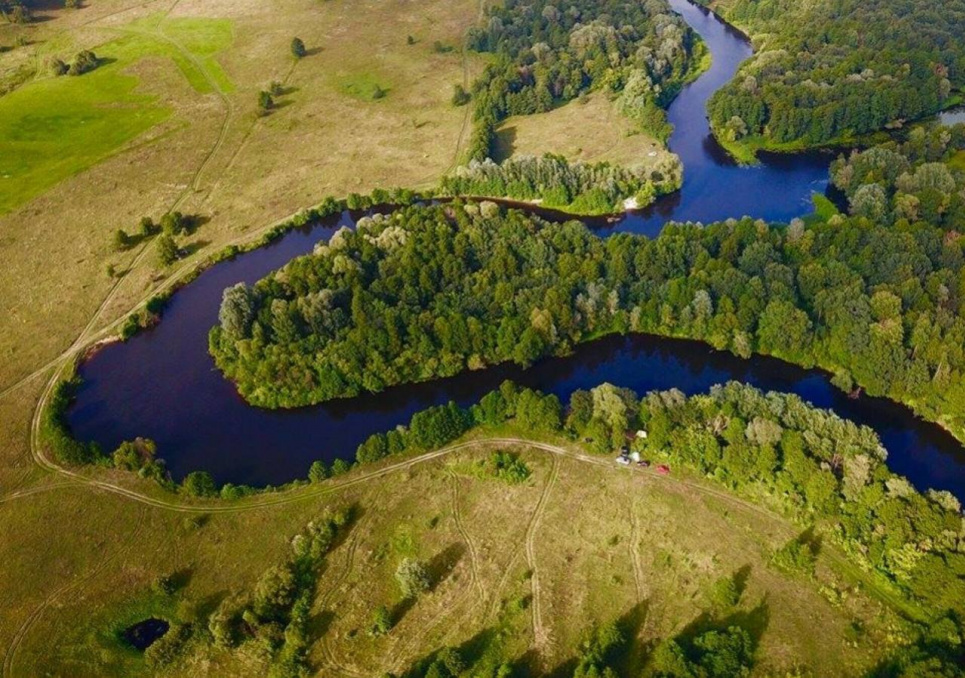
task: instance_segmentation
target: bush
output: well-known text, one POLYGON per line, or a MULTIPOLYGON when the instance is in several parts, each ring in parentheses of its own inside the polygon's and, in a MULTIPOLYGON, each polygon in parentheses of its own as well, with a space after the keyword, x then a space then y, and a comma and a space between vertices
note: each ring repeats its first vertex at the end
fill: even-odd
POLYGON ((301 58, 307 55, 307 50, 303 41, 299 37, 294 37, 291 42, 290 48, 292 55, 296 58, 301 58))
POLYGON ((84 50, 76 55, 67 72, 70 76, 78 76, 93 70, 98 66, 100 62, 98 58, 92 51, 84 50))
POLYGON ((795 572, 813 576, 816 560, 816 551, 812 543, 803 537, 798 537, 789 541, 773 554, 771 562, 780 569, 791 573, 795 572))
POLYGON ((211 497, 217 495, 217 488, 211 474, 205 471, 195 471, 188 474, 182 482, 182 491, 189 496, 194 497, 211 497))
POLYGON ((373 622, 370 628, 370 635, 377 637, 384 635, 390 631, 393 625, 391 615, 388 609, 385 605, 380 605, 375 611, 373 617, 373 622))
POLYGON ((416 597, 421 593, 429 589, 430 585, 430 581, 429 576, 424 566, 419 562, 410 558, 406 558, 399 564, 395 573, 395 578, 398 584, 401 594, 404 599, 411 599, 416 597))
POLYGON ((469 92, 467 92, 461 84, 456 84, 454 87, 454 92, 451 101, 453 105, 458 107, 467 104, 471 100, 471 96, 469 92))

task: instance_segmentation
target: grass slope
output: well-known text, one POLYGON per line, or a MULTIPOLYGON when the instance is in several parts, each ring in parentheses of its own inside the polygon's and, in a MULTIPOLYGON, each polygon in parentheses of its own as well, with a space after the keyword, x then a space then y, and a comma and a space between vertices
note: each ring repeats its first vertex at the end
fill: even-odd
MULTIPOLYGON (((344 539, 326 559, 313 606, 308 658, 315 670, 364 675, 401 672, 442 646, 463 646, 471 656, 495 652, 538 673, 569 665, 588 626, 620 619, 633 636, 624 664, 628 675, 639 675, 655 642, 721 617, 747 625, 758 643, 758 668, 780 672, 806 666, 817 675, 858 675, 870 666, 903 623, 896 613, 867 595, 829 550, 821 553, 816 580, 781 573, 769 564, 770 553, 800 529, 709 486, 675 475, 668 479, 619 467, 606 457, 594 462, 547 453, 524 444, 498 446, 519 454, 533 473, 525 483, 513 485, 466 471, 494 448, 482 445, 353 485, 331 495, 271 508, 193 516, 138 505, 80 488, 61 488, 1 506, 0 514, 20 513, 0 539, 4 552, 13 554, 0 574, 3 596, 14 601, 0 633, 0 645, 14 645, 13 674, 144 675, 150 673, 139 654, 123 645, 116 631, 151 614, 182 622, 203 617, 224 597, 250 590, 263 570, 283 559, 290 537, 327 508, 354 505, 357 517, 344 539), (435 584, 413 604, 402 604, 392 574, 405 556, 426 562, 435 584), (707 595, 714 581, 738 573, 744 583, 740 605, 730 612, 713 612, 707 595), (398 622, 387 635, 373 639, 367 632, 376 606, 391 608, 398 622), (155 593, 150 585, 158 575, 175 572, 186 585, 171 598, 155 593), (53 537, 58 559, 47 558, 51 524, 73 524, 53 537), (37 603, 44 606, 19 640, 14 636, 37 603)), ((188 646, 184 658, 159 674, 192 676, 265 675, 265 664, 254 646, 229 652, 188 646)))
POLYGON ((0 98, 0 179, 4 190, 0 192, 0 215, 26 202, 63 180, 93 166, 172 114, 172 108, 144 89, 141 79, 130 73, 130 67, 148 57, 170 57, 197 93, 208 93, 213 90, 194 61, 177 50, 169 40, 174 40, 185 46, 194 59, 202 59, 224 88, 230 87, 230 81, 212 57, 231 43, 231 22, 196 19, 161 20, 157 17, 132 24, 121 31, 123 37, 96 47, 98 57, 104 62, 97 69, 82 76, 43 77, 0 98))

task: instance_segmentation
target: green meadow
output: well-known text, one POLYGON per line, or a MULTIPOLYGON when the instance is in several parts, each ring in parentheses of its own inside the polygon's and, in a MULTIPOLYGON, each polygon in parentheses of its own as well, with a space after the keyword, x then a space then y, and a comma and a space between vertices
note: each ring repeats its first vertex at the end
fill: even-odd
MULTIPOLYGON (((88 168, 116 152, 127 143, 172 115, 173 110, 164 99, 163 88, 155 88, 130 72, 133 65, 148 57, 171 58, 194 90, 201 95, 211 93, 216 88, 223 92, 231 90, 231 81, 216 61, 216 54, 230 45, 232 38, 231 22, 226 20, 186 19, 165 20, 151 19, 132 24, 117 31, 119 37, 93 49, 102 62, 96 70, 80 76, 42 76, 0 99, 0 213, 5 213, 27 202, 59 182, 88 168)), ((65 53, 58 56, 66 62, 73 55, 65 53)))

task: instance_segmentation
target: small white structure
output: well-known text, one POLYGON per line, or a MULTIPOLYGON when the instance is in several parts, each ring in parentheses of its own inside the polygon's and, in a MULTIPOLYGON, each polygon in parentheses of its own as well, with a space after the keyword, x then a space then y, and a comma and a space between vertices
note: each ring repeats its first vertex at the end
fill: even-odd
POLYGON ((647 439, 648 436, 647 431, 643 430, 637 430, 636 434, 636 438, 641 439, 647 439))
POLYGON ((636 463, 640 461, 641 460, 641 456, 639 452, 638 451, 634 451, 630 453, 630 460, 636 463))

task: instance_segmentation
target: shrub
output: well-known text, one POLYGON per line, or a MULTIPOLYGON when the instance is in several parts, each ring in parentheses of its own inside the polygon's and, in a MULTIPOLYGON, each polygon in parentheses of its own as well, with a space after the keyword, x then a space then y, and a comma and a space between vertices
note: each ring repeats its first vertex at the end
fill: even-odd
POLYGON ((395 573, 395 578, 398 584, 401 594, 404 599, 411 599, 416 597, 421 593, 429 589, 430 585, 430 581, 429 576, 424 566, 419 562, 410 558, 406 558, 399 564, 395 573))
POLYGON ((291 42, 290 46, 291 54, 296 58, 301 58, 307 55, 307 50, 303 41, 299 37, 294 37, 291 42))
POLYGON ((211 474, 205 471, 195 471, 188 474, 182 482, 182 489, 185 494, 192 497, 209 497, 217 495, 217 488, 211 474))

